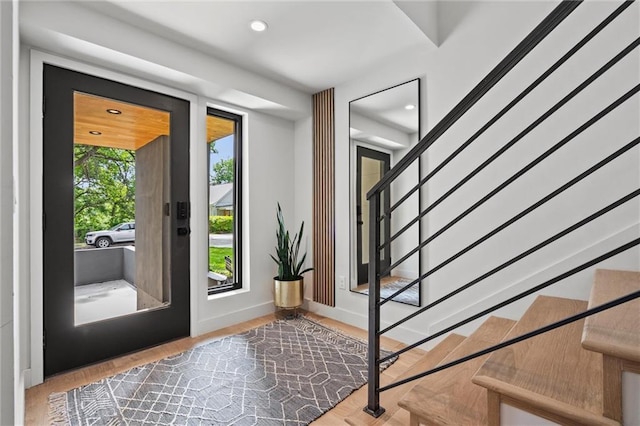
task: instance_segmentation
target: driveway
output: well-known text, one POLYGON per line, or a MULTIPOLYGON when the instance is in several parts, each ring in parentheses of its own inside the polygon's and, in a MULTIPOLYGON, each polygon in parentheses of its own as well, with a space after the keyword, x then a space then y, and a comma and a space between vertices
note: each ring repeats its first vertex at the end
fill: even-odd
POLYGON ((233 234, 229 233, 230 234, 209 234, 209 247, 233 247, 233 234))

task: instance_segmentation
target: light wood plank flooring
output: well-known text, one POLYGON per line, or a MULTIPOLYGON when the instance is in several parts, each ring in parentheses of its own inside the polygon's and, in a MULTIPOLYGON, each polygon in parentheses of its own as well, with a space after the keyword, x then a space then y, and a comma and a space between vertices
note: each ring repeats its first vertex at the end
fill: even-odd
MULTIPOLYGON (((399 280, 405 278, 393 276, 387 276, 380 279, 380 286, 383 286, 394 283, 399 280)), ((363 283, 365 284, 361 284, 356 287, 352 289, 352 291, 359 292, 363 291, 368 290, 369 284, 367 283, 363 283)))
MULTIPOLYGON (((243 332, 249 329, 261 326, 276 319, 276 314, 271 314, 193 338, 185 338, 76 370, 51 377, 42 384, 27 390, 26 395, 26 404, 25 421, 27 425, 48 425, 48 395, 54 392, 63 392, 127 370, 131 368, 183 352, 205 341, 243 332)), ((345 418, 366 405, 367 386, 365 385, 340 403, 313 423, 313 425, 324 425, 331 426, 344 424, 345 418)), ((399 376, 411 365, 424 355, 425 351, 414 349, 404 354, 391 366, 381 374, 392 380, 399 376)), ((304 313, 310 318, 329 327, 340 330, 349 335, 362 339, 366 339, 366 331, 335 320, 310 313, 304 313)), ((403 347, 402 343, 383 337, 380 345, 386 350, 397 350, 403 347)))

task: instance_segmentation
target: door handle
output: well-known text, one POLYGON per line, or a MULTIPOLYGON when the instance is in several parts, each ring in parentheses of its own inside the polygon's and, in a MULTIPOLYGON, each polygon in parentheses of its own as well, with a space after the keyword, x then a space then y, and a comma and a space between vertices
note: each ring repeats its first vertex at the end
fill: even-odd
POLYGON ((190 234, 191 232, 190 228, 188 227, 178 227, 177 230, 177 234, 180 236, 185 236, 190 234))
POLYGON ((362 225, 365 223, 363 221, 359 220, 357 221, 357 225, 362 225))

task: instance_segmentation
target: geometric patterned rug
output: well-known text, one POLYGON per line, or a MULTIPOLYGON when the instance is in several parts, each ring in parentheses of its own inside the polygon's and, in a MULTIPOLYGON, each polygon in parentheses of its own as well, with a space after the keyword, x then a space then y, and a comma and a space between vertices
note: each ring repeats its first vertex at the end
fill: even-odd
MULTIPOLYGON (((287 320, 281 319, 245 332, 211 341, 174 356, 138 367, 67 392, 52 394, 49 398, 51 424, 85 425, 307 425, 367 382, 367 343, 319 324, 302 316, 287 320)), ((386 369, 395 359, 380 367, 386 369)))
MULTIPOLYGON (((416 284, 393 298, 392 301, 403 303, 415 306, 420 306, 419 284, 416 284)), ((381 286, 380 289, 380 296, 381 300, 386 299, 406 285, 414 280, 400 278, 395 281, 381 286)), ((369 294, 368 288, 362 288, 364 289, 354 291, 363 294, 369 294)))

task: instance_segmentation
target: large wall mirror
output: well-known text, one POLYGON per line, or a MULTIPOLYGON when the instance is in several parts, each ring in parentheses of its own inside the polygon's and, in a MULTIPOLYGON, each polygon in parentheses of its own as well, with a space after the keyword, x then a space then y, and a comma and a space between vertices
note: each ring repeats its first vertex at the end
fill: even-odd
MULTIPOLYGON (((398 162, 419 140, 420 130, 420 79, 415 79, 355 100, 349 103, 350 139, 351 216, 350 221, 351 265, 350 291, 368 295, 369 237, 369 208, 366 194, 394 164, 398 162)), ((419 251, 381 277, 381 298, 387 298, 419 276, 421 260, 419 251)), ((417 216, 420 204, 420 190, 415 192, 381 222, 381 241, 385 242, 417 216)), ((395 262, 418 245, 421 230, 419 221, 381 250, 381 270, 386 270, 395 262)), ((416 160, 390 187, 382 196, 382 210, 388 210, 420 180, 420 163, 416 160)), ((420 284, 416 284, 403 293, 395 296, 392 300, 398 302, 416 306, 421 304, 420 284)))

